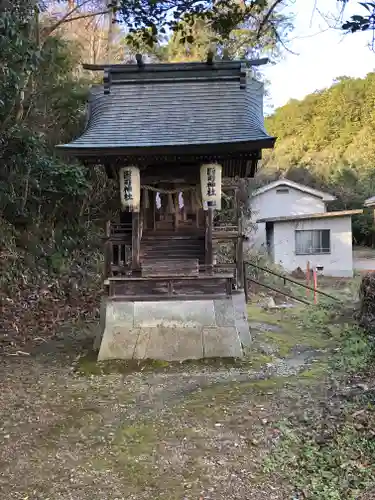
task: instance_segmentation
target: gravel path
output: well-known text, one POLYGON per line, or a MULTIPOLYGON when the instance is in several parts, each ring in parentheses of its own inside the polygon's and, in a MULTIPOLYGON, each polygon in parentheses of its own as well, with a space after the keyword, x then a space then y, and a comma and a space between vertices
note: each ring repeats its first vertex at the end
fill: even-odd
POLYGON ((263 499, 284 500, 288 498, 285 487, 277 482, 277 478, 263 478, 259 464, 278 435, 272 425, 293 399, 293 394, 278 395, 278 379, 295 375, 309 363, 316 354, 312 351, 298 352, 288 359, 275 359, 256 370, 242 364, 238 366, 188 365, 160 372, 143 371, 100 375, 83 375, 76 371, 77 355, 92 343, 90 336, 54 339, 50 344, 43 343, 32 351, 30 356, 6 357, 1 360, 0 373, 2 388, 0 395, 0 488, 3 498, 11 500, 73 500, 178 499, 254 500, 263 499))
POLYGON ((355 270, 364 271, 375 271, 375 258, 355 258, 353 262, 353 266, 355 270))

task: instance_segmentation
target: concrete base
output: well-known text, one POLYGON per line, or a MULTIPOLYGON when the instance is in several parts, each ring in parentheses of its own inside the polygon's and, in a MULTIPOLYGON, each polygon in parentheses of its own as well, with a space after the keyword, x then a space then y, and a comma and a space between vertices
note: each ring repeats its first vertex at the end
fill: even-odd
POLYGON ((242 345, 249 346, 251 340, 247 317, 244 293, 236 293, 231 298, 211 300, 195 300, 185 301, 173 300, 153 302, 123 302, 103 299, 101 310, 101 336, 96 339, 94 347, 99 350, 98 360, 121 359, 156 359, 170 361, 178 361, 216 357, 243 357, 242 345))

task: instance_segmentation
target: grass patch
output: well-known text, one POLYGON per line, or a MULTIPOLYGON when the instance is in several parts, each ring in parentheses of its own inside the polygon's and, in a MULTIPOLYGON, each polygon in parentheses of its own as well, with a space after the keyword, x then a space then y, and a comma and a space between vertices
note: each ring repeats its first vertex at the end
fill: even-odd
POLYGON ((131 492, 140 493, 150 489, 151 498, 173 500, 177 498, 183 498, 186 490, 193 491, 195 486, 201 489, 198 483, 205 477, 204 467, 199 459, 191 456, 185 457, 182 463, 175 460, 172 467, 169 462, 176 448, 185 440, 196 437, 194 431, 188 427, 181 427, 179 423, 173 423, 146 420, 130 425, 122 425, 117 432, 114 440, 111 444, 111 450, 107 457, 94 459, 92 463, 93 467, 101 471, 114 471, 123 479, 127 495, 131 492), (158 467, 158 461, 162 459, 162 468, 158 467), (164 456, 168 456, 168 461, 163 461, 164 456))
POLYGON ((309 369, 305 370, 299 374, 299 377, 303 379, 321 380, 328 376, 329 372, 329 366, 328 362, 319 361, 319 362, 314 363, 309 369))
POLYGON ((281 356, 286 357, 294 347, 298 346, 320 350, 326 349, 333 345, 332 339, 332 334, 329 328, 330 323, 329 312, 319 307, 315 307, 307 310, 287 311, 284 315, 284 320, 282 323, 282 331, 278 332, 265 332, 264 335, 265 340, 270 342, 278 347, 278 351, 281 356))
POLYGON ((290 384, 295 384, 297 380, 295 376, 287 376, 283 377, 272 377, 260 380, 251 380, 244 382, 232 382, 225 384, 216 384, 202 389, 186 397, 181 407, 184 410, 194 412, 197 417, 202 416, 214 416, 218 417, 226 413, 227 408, 230 408, 243 401, 253 400, 257 396, 273 393, 290 384))
MULTIPOLYGON (((343 423, 338 423, 336 428, 325 435, 318 432, 312 432, 310 428, 296 428, 288 423, 280 424, 279 428, 283 437, 275 453, 269 456, 264 467, 265 472, 280 472, 294 487, 299 498, 308 498, 312 500, 355 500, 360 493, 366 490, 375 483, 375 442, 368 438, 367 431, 352 420, 348 412, 343 423)), ((368 423, 375 424, 373 408, 367 415, 368 423)))
POLYGON ((333 365, 336 370, 350 374, 361 371, 370 364, 374 357, 374 344, 370 342, 367 334, 360 327, 344 324, 341 333, 341 341, 339 349, 333 359, 333 365))
POLYGON ((248 304, 247 308, 248 318, 249 322, 256 322, 268 324, 273 325, 280 325, 286 312, 286 310, 279 309, 271 310, 267 310, 263 308, 255 303, 251 304, 248 304))
POLYGON ((308 307, 302 307, 300 306, 289 309, 266 310, 254 305, 248 307, 249 322, 250 321, 277 326, 281 331, 263 331, 260 335, 263 340, 272 344, 276 347, 279 355, 283 357, 287 357, 295 346, 320 350, 324 350, 335 347, 341 334, 342 326, 336 324, 339 320, 342 310, 342 306, 323 301, 320 305, 308 307))
POLYGON ((271 355, 264 354, 255 350, 251 351, 250 351, 247 357, 248 361, 248 365, 254 370, 258 370, 264 367, 269 363, 271 363, 275 361, 275 357, 271 355))
POLYGON ((276 316, 272 313, 274 319, 282 330, 278 331, 268 331, 262 332, 262 338, 267 342, 269 342, 277 347, 279 356, 285 357, 289 355, 293 348, 298 347, 309 348, 319 350, 326 350, 333 349, 341 342, 343 327, 342 321, 343 311, 343 306, 326 302, 307 308, 300 307, 296 308, 277 311, 276 316))
MULTIPOLYGON (((311 500, 354 500, 375 483, 375 443, 373 430, 375 425, 375 409, 373 397, 370 401, 364 388, 360 397, 349 399, 339 394, 329 400, 323 399, 322 405, 316 404, 309 409, 308 418, 299 418, 296 414, 278 423, 282 438, 264 462, 264 473, 277 473, 294 487, 296 499, 307 498, 311 500)), ((334 348, 329 359, 315 363, 308 369, 298 375, 298 383, 302 384, 306 381, 317 386, 331 379, 335 380, 336 392, 340 382, 344 388, 351 382, 347 377, 354 373, 358 374, 372 362, 374 349, 364 331, 351 323, 338 323, 340 311, 330 306, 322 305, 303 319, 302 323, 307 331, 314 331, 315 340, 328 341, 328 346, 334 348)), ((296 391, 296 398, 302 397, 296 391)))

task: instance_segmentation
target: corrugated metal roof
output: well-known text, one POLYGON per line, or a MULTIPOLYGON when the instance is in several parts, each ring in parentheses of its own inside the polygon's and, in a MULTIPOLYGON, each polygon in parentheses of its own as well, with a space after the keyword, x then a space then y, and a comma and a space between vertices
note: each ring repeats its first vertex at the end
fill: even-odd
POLYGON ((363 210, 359 209, 355 210, 349 210, 341 211, 325 212, 308 214, 304 214, 287 216, 273 217, 259 219, 255 222, 259 223, 274 222, 272 223, 281 222, 286 222, 302 220, 320 219, 342 217, 363 214, 363 210))
POLYGON ((259 188, 252 193, 252 197, 255 197, 268 191, 282 186, 286 186, 300 191, 310 195, 321 199, 324 201, 331 201, 336 200, 336 197, 328 193, 320 191, 305 185, 300 184, 290 180, 282 178, 270 183, 263 186, 259 188))
POLYGON ((374 207, 375 205, 375 196, 371 197, 365 200, 364 205, 366 207, 374 207))
POLYGON ((109 95, 104 95, 103 86, 94 87, 91 92, 88 121, 86 128, 82 135, 71 143, 58 146, 66 150, 73 149, 87 150, 93 148, 122 148, 172 146, 230 143, 249 141, 265 142, 265 147, 270 147, 270 136, 265 132, 263 112, 263 84, 247 76, 246 89, 240 88, 240 72, 237 79, 207 80, 194 80, 159 82, 112 82, 109 95))

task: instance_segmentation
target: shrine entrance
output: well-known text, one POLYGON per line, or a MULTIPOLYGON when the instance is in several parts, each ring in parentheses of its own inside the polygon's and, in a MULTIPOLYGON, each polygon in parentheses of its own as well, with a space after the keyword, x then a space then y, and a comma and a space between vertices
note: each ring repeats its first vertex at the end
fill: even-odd
POLYGON ((104 240, 104 273, 101 317, 102 331, 97 343, 98 359, 149 359, 179 360, 209 357, 242 357, 244 346, 249 346, 251 339, 247 320, 243 273, 243 225, 238 200, 234 195, 234 217, 227 217, 227 205, 222 212, 224 186, 232 186, 236 193, 239 180, 254 176, 262 149, 273 147, 275 140, 264 131, 262 109, 263 89, 241 61, 215 61, 208 59, 206 63, 145 65, 139 56, 135 65, 85 66, 92 70, 104 70, 104 86, 92 88, 87 126, 81 137, 60 147, 88 165, 103 164, 109 178, 117 182, 120 196, 117 220, 107 222, 104 240), (218 263, 214 253, 220 242, 230 243, 233 253, 228 262, 218 263))
POLYGON ((183 234, 202 233, 204 230, 204 212, 200 201, 196 194, 188 191, 181 191, 161 192, 154 188, 150 191, 146 187, 143 191, 141 206, 143 210, 143 233, 152 233, 156 234, 167 233, 183 234))

